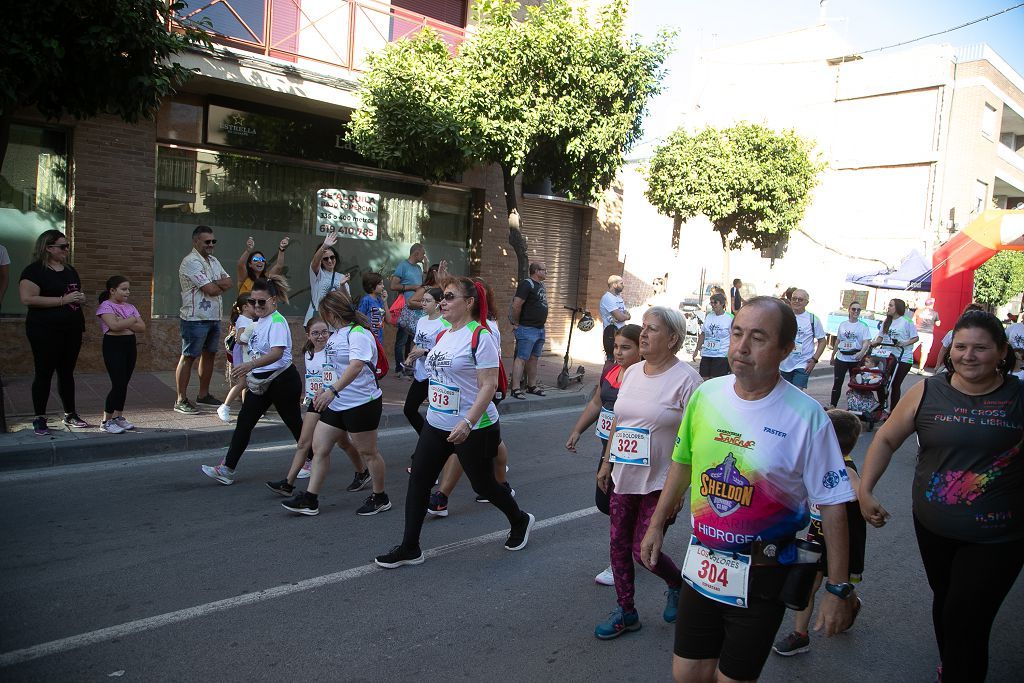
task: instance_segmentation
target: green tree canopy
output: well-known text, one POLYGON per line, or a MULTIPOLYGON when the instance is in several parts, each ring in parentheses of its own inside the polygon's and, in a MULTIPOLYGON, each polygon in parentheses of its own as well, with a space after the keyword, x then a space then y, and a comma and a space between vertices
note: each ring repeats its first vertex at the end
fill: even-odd
POLYGON ((681 128, 676 130, 665 143, 657 148, 647 168, 647 199, 663 214, 684 222, 698 215, 705 215, 719 233, 727 249, 746 243, 760 249, 773 247, 786 238, 804 216, 818 173, 825 167, 812 158, 812 144, 792 131, 777 132, 756 124, 740 123, 727 129, 706 128, 694 135, 681 128))
POLYGON ((521 173, 532 179, 550 178, 554 186, 575 199, 594 200, 622 166, 623 156, 640 137, 642 119, 650 98, 659 92, 663 65, 672 35, 663 32, 651 45, 624 34, 625 0, 614 0, 592 20, 584 8, 572 8, 566 0, 551 0, 538 7, 527 7, 522 21, 516 0, 481 0, 473 5, 478 29, 453 54, 434 32, 424 31, 412 39, 394 42, 370 58, 370 67, 361 84, 362 108, 353 114, 349 138, 360 153, 387 167, 414 173, 430 181, 439 181, 477 164, 497 164, 502 170, 509 223, 509 241, 516 253, 520 278, 527 277, 526 241, 519 227, 515 180, 521 173))
POLYGON ((4 10, 4 39, 0 43, 0 162, 5 151, 11 115, 17 107, 34 107, 49 119, 69 115, 81 120, 102 113, 115 114, 130 124, 154 115, 163 99, 192 73, 169 58, 193 44, 209 45, 207 35, 201 25, 191 25, 180 33, 168 31, 170 16, 184 9, 185 3, 160 0, 52 0, 45 2, 14 0, 4 10))
POLYGON ((977 269, 974 274, 974 299, 991 307, 1003 306, 1024 290, 1024 253, 1016 251, 1000 251, 977 269))

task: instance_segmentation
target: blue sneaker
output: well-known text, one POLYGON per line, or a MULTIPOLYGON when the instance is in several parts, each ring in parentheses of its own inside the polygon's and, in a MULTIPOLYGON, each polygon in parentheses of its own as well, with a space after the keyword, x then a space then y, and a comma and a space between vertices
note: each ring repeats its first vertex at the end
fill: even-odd
POLYGON ((668 623, 674 623, 678 615, 678 606, 680 595, 680 588, 670 588, 664 593, 667 597, 666 604, 663 614, 663 619, 668 623))
POLYGON ((641 628, 638 612, 634 609, 628 612, 624 612, 622 607, 617 607, 609 616, 607 620, 597 625, 595 629, 595 635, 598 639, 607 640, 616 638, 626 631, 635 631, 641 628))

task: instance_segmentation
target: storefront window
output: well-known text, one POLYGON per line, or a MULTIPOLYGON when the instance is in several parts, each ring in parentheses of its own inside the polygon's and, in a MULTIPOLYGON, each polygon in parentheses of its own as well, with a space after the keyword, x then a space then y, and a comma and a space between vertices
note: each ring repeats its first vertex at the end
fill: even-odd
MULTIPOLYGON (((309 271, 311 256, 320 243, 317 192, 326 189, 371 193, 379 198, 375 239, 342 238, 336 247, 342 258, 337 270, 352 274, 352 295, 362 297, 361 278, 363 272, 378 271, 389 277, 416 241, 424 244, 431 263, 446 259, 453 273, 468 273, 469 193, 419 183, 375 178, 348 172, 281 162, 245 154, 193 150, 162 146, 158 149, 156 203, 154 315, 177 316, 180 305, 178 264, 191 247, 191 231, 199 224, 213 227, 218 241, 215 254, 233 279, 236 265, 249 235, 271 261, 276 255, 278 242, 287 235, 292 241, 287 253, 285 273, 292 288, 291 303, 281 308, 284 314, 301 317, 309 303, 309 271)), ((225 294, 225 312, 237 292, 237 287, 225 294)))
POLYGON ((7 248, 11 262, 9 269, 9 284, 0 307, 0 314, 7 316, 23 315, 26 311, 18 296, 18 277, 22 269, 32 260, 35 241, 42 232, 49 229, 65 230, 67 199, 67 176, 66 135, 61 132, 32 126, 12 125, 8 144, 0 175, 0 244, 7 248))

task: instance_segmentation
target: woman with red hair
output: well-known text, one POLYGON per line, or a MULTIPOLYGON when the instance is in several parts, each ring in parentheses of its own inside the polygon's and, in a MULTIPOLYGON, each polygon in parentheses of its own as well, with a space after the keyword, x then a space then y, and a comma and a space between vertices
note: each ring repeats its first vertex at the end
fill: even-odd
POLYGON ((420 536, 432 486, 451 454, 457 456, 475 491, 504 513, 511 527, 505 545, 506 550, 517 551, 525 548, 535 518, 518 507, 510 491, 496 481, 493 465, 501 439, 497 412, 493 399, 498 385, 499 349, 487 323, 487 295, 483 285, 468 278, 449 278, 444 283, 444 293, 441 303, 443 315, 452 326, 443 333, 426 357, 429 386, 427 416, 414 453, 406 500, 404 537, 401 544, 375 559, 377 565, 389 569, 408 564, 420 564, 424 560, 420 545, 420 536))

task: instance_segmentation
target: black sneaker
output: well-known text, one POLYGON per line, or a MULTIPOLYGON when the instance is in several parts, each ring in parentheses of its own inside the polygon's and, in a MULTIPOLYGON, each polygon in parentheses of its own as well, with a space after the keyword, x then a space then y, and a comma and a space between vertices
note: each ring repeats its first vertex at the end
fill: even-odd
POLYGON ((775 653, 784 656, 792 656, 808 652, 810 643, 809 634, 802 634, 795 631, 776 641, 772 648, 775 653))
POLYGON ((197 415, 198 411, 194 405, 186 399, 174 403, 173 411, 188 415, 197 415))
POLYGON ((511 551, 517 551, 525 548, 528 542, 529 534, 535 522, 535 516, 529 513, 525 513, 526 519, 522 520, 513 526, 505 543, 505 549, 511 551))
POLYGON ((446 517, 448 514, 448 497, 440 491, 436 491, 431 494, 427 509, 427 511, 430 515, 440 517, 446 517))
MULTIPOLYGON (((516 496, 516 492, 507 481, 500 484, 504 488, 509 491, 510 495, 514 498, 516 496)), ((477 495, 475 499, 477 503, 490 503, 489 499, 488 499, 481 495, 477 495)))
POLYGON ((303 491, 301 491, 291 498, 282 503, 282 507, 292 512, 305 515, 319 515, 318 502, 318 498, 311 495, 303 491))
POLYGON ((196 402, 198 404, 210 405, 218 407, 222 405, 222 401, 211 394, 204 395, 206 396, 197 397, 196 402))
POLYGON ((63 418, 63 424, 69 428, 87 428, 91 426, 76 413, 66 413, 63 418))
POLYGON ((266 482, 266 486, 271 490, 276 493, 283 496, 290 496, 294 494, 294 486, 287 483, 287 479, 274 482, 266 482))
POLYGON ((364 489, 371 482, 371 478, 367 469, 362 472, 356 472, 352 481, 346 490, 349 492, 356 492, 364 489))
POLYGON ((390 510, 392 506, 388 496, 385 491, 379 494, 373 492, 366 500, 362 506, 355 512, 359 515, 364 516, 374 515, 380 512, 390 510))
POLYGON ((401 545, 397 545, 387 553, 376 557, 374 561, 378 566, 388 569, 393 569, 405 565, 418 565, 424 562, 422 551, 418 548, 412 550, 408 549, 401 545))
POLYGON ((32 422, 34 434, 40 436, 47 436, 51 434, 45 417, 36 417, 32 422))

